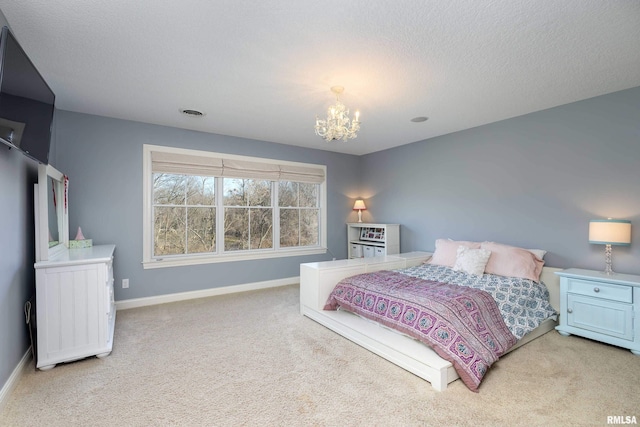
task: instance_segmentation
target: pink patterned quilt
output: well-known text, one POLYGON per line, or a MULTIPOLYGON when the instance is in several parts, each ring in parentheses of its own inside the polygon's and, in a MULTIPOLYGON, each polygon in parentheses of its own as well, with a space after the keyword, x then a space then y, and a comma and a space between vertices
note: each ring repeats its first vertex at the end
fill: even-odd
POLYGON ((376 321, 412 337, 428 345, 441 357, 451 362, 462 380, 469 389, 476 392, 489 367, 518 341, 509 330, 502 318, 497 305, 489 293, 477 289, 416 278, 392 271, 380 271, 355 276, 344 279, 333 290, 325 306, 324 310, 335 310, 340 306, 347 310, 376 321))

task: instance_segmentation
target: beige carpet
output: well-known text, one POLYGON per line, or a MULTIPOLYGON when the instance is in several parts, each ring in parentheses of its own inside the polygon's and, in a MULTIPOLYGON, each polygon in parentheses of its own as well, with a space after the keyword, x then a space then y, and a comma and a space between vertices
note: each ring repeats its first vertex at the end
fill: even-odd
POLYGON ((425 382, 299 314, 299 291, 297 285, 280 288, 118 311, 113 354, 103 359, 92 358, 61 365, 47 372, 28 370, 18 384, 0 417, 1 426, 158 426, 169 425, 250 426, 406 426, 421 425, 448 426, 532 426, 607 425, 607 415, 635 415, 640 423, 640 358, 626 350, 575 337, 562 337, 553 331, 502 358, 490 371, 477 394, 470 391, 458 380, 443 392, 436 392, 425 382))

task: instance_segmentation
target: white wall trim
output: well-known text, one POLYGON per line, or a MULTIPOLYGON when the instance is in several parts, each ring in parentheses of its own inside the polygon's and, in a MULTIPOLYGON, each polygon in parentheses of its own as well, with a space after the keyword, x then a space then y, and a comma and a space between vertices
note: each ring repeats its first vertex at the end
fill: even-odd
POLYGON ((242 261, 286 257, 315 255, 327 253, 327 248, 309 248, 290 250, 266 251, 237 251, 241 253, 228 253, 210 256, 206 255, 182 256, 160 258, 142 262, 143 268, 148 269, 170 267, 194 265, 224 262, 242 261))
POLYGON ((29 347, 24 355, 0 391, 0 414, 8 401, 9 397, 16 386, 23 372, 29 364, 31 360, 31 347, 29 347))
POLYGON ((298 284, 300 280, 299 276, 293 277, 245 284, 206 289, 202 290, 162 295, 158 296, 116 301, 116 309, 121 310, 154 305, 213 296, 271 288, 284 286, 298 284))

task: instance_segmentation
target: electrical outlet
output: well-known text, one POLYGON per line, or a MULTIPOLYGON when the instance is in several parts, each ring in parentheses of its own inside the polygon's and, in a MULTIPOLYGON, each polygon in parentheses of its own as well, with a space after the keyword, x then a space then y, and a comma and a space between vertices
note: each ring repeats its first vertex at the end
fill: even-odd
POLYGON ((122 288, 129 288, 129 279, 122 279, 122 288))

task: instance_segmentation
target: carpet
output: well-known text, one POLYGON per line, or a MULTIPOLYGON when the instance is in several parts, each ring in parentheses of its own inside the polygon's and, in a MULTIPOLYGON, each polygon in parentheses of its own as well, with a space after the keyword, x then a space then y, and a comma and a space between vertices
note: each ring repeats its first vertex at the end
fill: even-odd
POLYGON ((577 337, 563 337, 553 331, 507 355, 491 367, 477 394, 470 391, 458 379, 445 392, 435 392, 430 384, 345 339, 299 313, 299 286, 287 286, 276 288, 118 311, 112 355, 102 359, 90 358, 57 366, 48 372, 28 369, 19 381, 0 416, 1 426, 383 426, 542 426, 607 425, 607 416, 640 416, 640 358, 623 349, 577 337))

